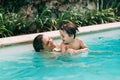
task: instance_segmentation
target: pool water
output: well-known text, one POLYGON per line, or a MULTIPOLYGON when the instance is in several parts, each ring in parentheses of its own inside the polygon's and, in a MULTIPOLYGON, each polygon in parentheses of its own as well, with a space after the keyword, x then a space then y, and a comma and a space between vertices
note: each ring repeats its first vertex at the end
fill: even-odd
MULTIPOLYGON (((105 32, 100 32, 92 34, 86 35, 79 35, 79 37, 83 39, 86 44, 88 45, 89 49, 88 55, 86 56, 81 57, 81 54, 72 55, 68 55, 52 57, 48 57, 40 54, 33 51, 32 45, 30 44, 19 45, 2 48, 0 48, 0 80, 120 80, 120 29, 116 29, 118 30, 113 30, 105 32)), ((57 42, 61 42, 61 40, 59 39, 55 41, 57 42)))

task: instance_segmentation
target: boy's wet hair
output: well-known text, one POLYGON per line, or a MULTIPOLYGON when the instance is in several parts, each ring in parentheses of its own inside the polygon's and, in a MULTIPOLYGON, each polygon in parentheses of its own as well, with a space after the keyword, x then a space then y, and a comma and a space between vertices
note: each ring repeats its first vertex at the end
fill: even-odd
POLYGON ((77 27, 78 26, 75 26, 72 22, 68 22, 70 23, 67 23, 61 26, 60 30, 62 30, 66 31, 66 32, 70 37, 70 35, 74 35, 74 39, 76 36, 76 31, 79 31, 77 27))
POLYGON ((42 42, 43 35, 41 34, 37 36, 36 36, 33 41, 33 45, 34 49, 36 52, 41 52, 39 51, 44 49, 43 46, 43 40, 42 42))

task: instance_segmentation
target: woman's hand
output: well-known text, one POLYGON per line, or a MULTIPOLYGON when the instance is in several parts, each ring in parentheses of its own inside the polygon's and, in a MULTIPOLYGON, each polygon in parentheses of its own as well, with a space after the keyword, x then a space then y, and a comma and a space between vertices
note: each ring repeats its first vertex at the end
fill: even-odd
POLYGON ((59 48, 55 48, 54 47, 53 52, 60 52, 62 50, 59 48))

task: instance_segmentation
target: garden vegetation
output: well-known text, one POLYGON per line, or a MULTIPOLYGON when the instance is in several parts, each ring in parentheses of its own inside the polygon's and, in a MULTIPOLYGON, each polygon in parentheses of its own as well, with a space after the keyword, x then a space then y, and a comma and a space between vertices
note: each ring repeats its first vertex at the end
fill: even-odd
MULTIPOLYGON (((56 8, 48 8, 50 7, 46 6, 47 0, 9 0, 0 0, 0 38, 5 37, 20 35, 25 34, 37 33, 42 32, 49 31, 58 30, 62 24, 68 22, 72 22, 79 27, 82 27, 90 25, 102 24, 104 23, 119 22, 120 20, 120 2, 119 0, 88 0, 96 2, 97 8, 98 9, 92 9, 92 10, 86 7, 85 6, 84 11, 80 11, 82 10, 76 8, 74 5, 70 7, 69 7, 64 11, 57 10, 58 4, 54 4, 56 5, 56 8), (23 9, 24 6, 24 9, 27 5, 28 13, 23 9), (99 3, 97 2, 99 1, 99 3), (32 8, 32 12, 31 10, 32 8)), ((71 3, 72 0, 57 0, 62 4, 76 3, 81 0, 74 0, 71 3)), ((53 0, 48 0, 48 2, 52 1, 53 0)), ((61 6, 63 5, 59 5, 59 7, 61 6)))

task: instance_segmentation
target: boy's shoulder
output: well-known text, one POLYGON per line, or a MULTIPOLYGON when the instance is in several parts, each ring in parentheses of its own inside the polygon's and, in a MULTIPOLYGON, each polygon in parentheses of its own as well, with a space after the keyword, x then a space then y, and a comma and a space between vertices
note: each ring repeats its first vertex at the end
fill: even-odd
POLYGON ((80 38, 75 38, 76 42, 82 44, 80 43, 84 43, 84 41, 80 38))
POLYGON ((82 39, 80 38, 75 38, 76 41, 82 41, 82 39))

